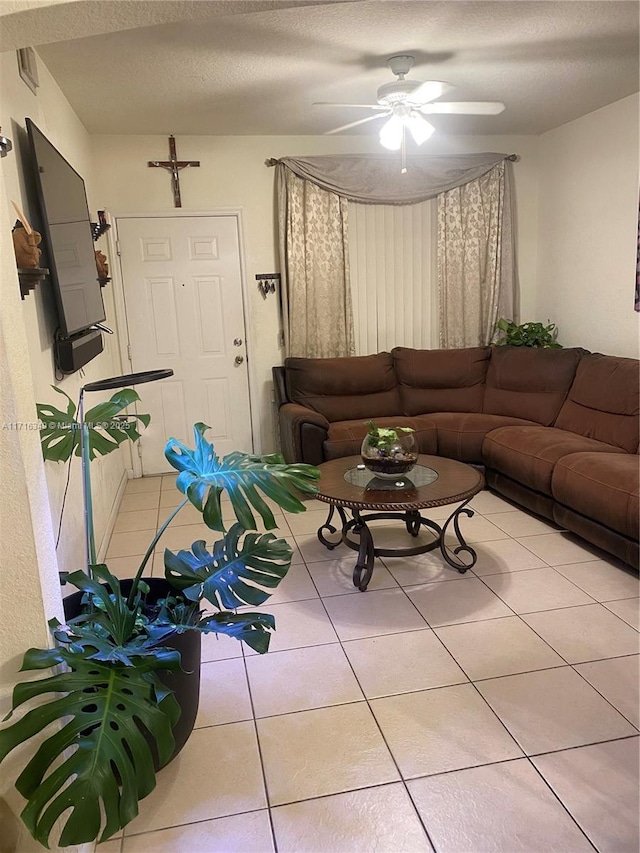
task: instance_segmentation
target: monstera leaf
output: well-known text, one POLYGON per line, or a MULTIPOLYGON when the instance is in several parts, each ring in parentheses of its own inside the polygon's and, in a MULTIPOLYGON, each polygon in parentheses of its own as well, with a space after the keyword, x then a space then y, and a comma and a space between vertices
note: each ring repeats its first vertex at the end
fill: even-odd
POLYGON ((65 812, 64 826, 59 842, 61 847, 95 840, 103 825, 101 841, 109 837, 138 815, 138 802, 155 788, 155 764, 149 741, 155 745, 160 765, 169 761, 175 745, 172 729, 180 713, 175 696, 159 681, 158 670, 178 669, 180 657, 176 650, 154 647, 150 636, 135 633, 142 604, 138 595, 132 610, 120 594, 118 580, 103 566, 96 566, 96 576, 104 582, 104 586, 77 571, 68 579, 87 594, 90 612, 62 626, 54 619, 50 624, 61 646, 46 650, 30 649, 24 656, 22 671, 34 671, 66 665, 66 671, 19 684, 14 688, 11 716, 23 703, 49 696, 49 700, 29 710, 14 723, 0 731, 0 761, 17 746, 42 733, 53 723, 59 727, 43 741, 15 783, 18 790, 28 801, 21 816, 34 838, 46 846, 55 821, 65 812))
POLYGON ((270 592, 260 588, 274 589, 288 572, 292 556, 292 549, 285 540, 276 538, 273 534, 247 533, 241 544, 239 539, 245 531, 240 524, 235 524, 221 541, 214 543, 212 553, 208 553, 205 540, 194 541, 191 551, 182 550, 175 554, 168 549, 164 550, 165 576, 172 586, 181 590, 189 600, 198 601, 203 597, 220 610, 232 610, 245 605, 259 606, 269 598, 270 592))
MULTIPOLYGON (((88 429, 89 458, 93 459, 98 455, 107 455, 127 440, 136 441, 141 437, 136 425, 138 421, 146 427, 150 421, 149 414, 133 415, 120 415, 122 411, 140 398, 133 389, 122 389, 115 393, 108 401, 99 404, 85 412, 84 419, 88 429)), ((38 416, 44 425, 40 435, 44 459, 50 461, 67 461, 75 451, 76 456, 81 456, 80 441, 80 423, 75 419, 76 405, 66 393, 56 386, 52 386, 54 390, 66 397, 68 401, 66 413, 51 405, 38 403, 37 410, 38 416)))
POLYGON ((213 530, 224 531, 221 507, 221 493, 227 491, 236 517, 245 530, 256 530, 256 522, 251 507, 259 513, 267 529, 278 527, 273 514, 259 491, 289 512, 304 512, 305 506, 294 494, 294 490, 306 494, 315 494, 317 490, 315 483, 320 476, 318 468, 304 464, 285 464, 281 454, 258 456, 234 452, 220 459, 204 436, 208 426, 201 422, 194 425, 195 449, 191 450, 176 439, 170 439, 165 448, 165 455, 170 464, 180 472, 176 480, 176 486, 203 515, 204 522, 213 530))

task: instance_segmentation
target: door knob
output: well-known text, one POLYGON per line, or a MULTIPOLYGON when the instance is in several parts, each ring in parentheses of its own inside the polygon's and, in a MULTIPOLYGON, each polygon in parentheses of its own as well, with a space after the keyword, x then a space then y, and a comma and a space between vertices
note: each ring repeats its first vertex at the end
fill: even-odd
POLYGON ((233 342, 233 345, 237 347, 242 345, 243 342, 241 338, 235 338, 233 342))
POLYGON ((239 355, 235 357, 235 364, 238 365, 242 364, 244 361, 244 357, 240 355, 239 355))

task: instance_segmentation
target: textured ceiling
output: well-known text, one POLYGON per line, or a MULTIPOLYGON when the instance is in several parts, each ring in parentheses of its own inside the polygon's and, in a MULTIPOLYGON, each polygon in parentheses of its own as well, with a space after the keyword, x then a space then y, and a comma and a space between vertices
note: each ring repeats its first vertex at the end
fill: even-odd
MULTIPOLYGON (((638 90, 638 2, 563 0, 557 2, 514 0, 459 2, 455 0, 372 0, 304 5, 297 3, 212 3, 206 0, 185 3, 95 0, 101 10, 119 10, 119 19, 103 13, 100 34, 42 45, 39 52, 88 130, 93 133, 178 134, 317 134, 364 116, 364 111, 313 106, 315 100, 374 103, 376 87, 393 79, 384 62, 392 53, 409 52, 417 56, 411 78, 443 80, 456 86, 447 100, 501 100, 507 105, 504 114, 495 117, 433 116, 433 124, 444 133, 541 133, 638 90), (139 21, 154 14, 177 15, 181 6, 185 20, 141 26, 139 21)), ((28 14, 64 17, 65 4, 28 14)), ((66 33, 83 34, 89 25, 86 16, 79 29, 67 28, 66 33)), ((376 123, 355 129, 355 133, 375 134, 376 123)))

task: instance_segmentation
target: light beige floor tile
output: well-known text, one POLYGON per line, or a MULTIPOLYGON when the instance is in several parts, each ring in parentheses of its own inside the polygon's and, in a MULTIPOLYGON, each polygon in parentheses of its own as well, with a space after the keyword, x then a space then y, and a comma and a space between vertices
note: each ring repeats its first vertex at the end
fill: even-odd
POLYGON ((363 700, 363 695, 341 646, 337 644, 318 646, 251 656, 247 658, 247 668, 256 717, 264 717, 363 700))
MULTIPOLYGON (((270 651, 279 651, 337 642, 337 636, 322 603, 319 599, 306 600, 273 605, 268 602, 262 607, 251 609, 256 612, 265 612, 273 615, 276 623, 276 631, 271 633, 270 651)), ((245 650, 246 655, 257 654, 246 645, 245 650)))
POLYGON ((488 515, 517 509, 516 505, 511 503, 505 499, 485 489, 473 497, 469 505, 469 507, 483 515, 488 515))
MULTIPOLYGON (((223 634, 208 633, 202 635, 202 641, 201 658, 203 662, 231 659, 243 656, 243 645, 241 641, 223 634)), ((208 607, 208 612, 214 612, 212 608, 208 607)))
POLYGON ((96 846, 96 853, 121 853, 121 845, 122 843, 121 838, 114 838, 116 839, 111 839, 96 846))
MULTIPOLYGON (((171 522, 171 527, 188 525, 203 524, 202 513, 196 507, 189 503, 184 507, 180 511, 171 522)), ((160 522, 162 522, 166 516, 170 515, 171 507, 161 506, 159 512, 160 522)))
POLYGON ((640 631, 640 598, 630 598, 621 600, 604 602, 603 605, 637 630, 640 631))
POLYGON ((492 590, 510 607, 517 613, 525 613, 594 603, 593 599, 561 575, 554 568, 543 568, 524 571, 485 576, 483 579, 487 586, 492 590))
MULTIPOLYGON (((316 511, 309 511, 297 514, 287 514, 286 521, 291 531, 294 535, 305 534, 317 534, 317 530, 323 525, 326 520, 328 513, 327 509, 316 511)), ((340 525, 339 517, 334 516, 334 522, 333 526, 339 529, 340 525)))
POLYGON ((471 684, 458 685, 371 700, 371 706, 388 745, 405 779, 520 757, 523 753, 471 684))
POLYGON ((600 853, 631 853, 638 850, 640 841, 638 799, 639 738, 635 738, 597 744, 534 758, 533 762, 557 795, 591 840, 600 853))
POLYGON ((431 627, 462 623, 513 615, 512 611, 478 578, 452 583, 431 583, 414 587, 407 587, 406 592, 425 618, 431 627))
POLYGON ((193 542, 202 539, 206 542, 210 551, 212 543, 223 538, 224 533, 218 531, 214 531, 207 527, 203 522, 199 524, 171 526, 165 530, 156 546, 156 552, 162 552, 167 548, 173 551, 177 551, 183 549, 189 550, 193 542))
POLYGON ((160 509, 160 520, 166 515, 170 515, 171 509, 176 507, 185 499, 185 495, 180 492, 175 488, 169 489, 163 489, 160 494, 160 499, 159 503, 160 509))
POLYGON ((268 600, 267 605, 283 603, 314 598, 318 598, 318 593, 307 568, 301 564, 299 565, 291 565, 285 577, 277 586, 268 600))
POLYGON ((433 850, 404 788, 400 783, 339 794, 277 807, 271 811, 279 853, 346 853, 350 851, 379 851, 383 853, 428 853, 433 850))
POLYGON ((490 521, 504 531, 510 536, 515 537, 520 537, 555 532, 559 529, 551 522, 520 510, 491 514, 490 521))
POLYGON ((529 614, 522 617, 535 631, 569 663, 577 663, 639 653, 640 638, 636 631, 600 604, 589 605, 529 614))
POLYGON ((540 535, 517 537, 518 541, 551 566, 559 566, 565 564, 589 561, 599 558, 602 552, 597 549, 588 546, 584 541, 560 532, 540 535))
POLYGON ((121 512, 117 517, 113 533, 117 533, 142 530, 156 529, 157 523, 158 509, 150 509, 148 510, 140 510, 136 512, 121 512))
POLYGON ((411 632, 344 642, 344 649, 366 696, 372 698, 466 682, 467 678, 430 628, 411 632))
POLYGON ((112 557, 119 557, 128 556, 145 553, 153 538, 156 533, 155 528, 149 529, 118 533, 114 533, 111 538, 107 551, 107 560, 112 557))
MULTIPOLYGON (((120 579, 125 579, 134 577, 144 557, 144 554, 139 554, 122 557, 110 557, 106 559, 109 570, 120 579)), ((145 568, 144 576, 151 576, 153 565, 153 556, 145 568)))
POLYGON ((576 665, 575 669, 637 728, 640 728, 639 688, 640 660, 638 655, 627 656, 576 665))
POLYGON ((119 512, 132 512, 149 509, 157 509, 159 504, 159 493, 155 492, 143 492, 134 494, 126 494, 123 496, 119 506, 119 512))
POLYGON ((433 582, 466 579, 474 577, 473 573, 469 571, 462 573, 448 564, 443 558, 439 549, 432 552, 412 557, 385 557, 381 559, 397 582, 402 586, 413 586, 424 583, 433 582))
POLYGON ((353 556, 355 561, 356 552, 350 550, 344 545, 340 545, 334 550, 329 549, 320 542, 315 534, 311 533, 309 534, 299 534, 295 537, 295 541, 301 553, 304 560, 307 564, 314 562, 321 562, 333 559, 338 559, 344 555, 349 554, 353 556))
POLYGON ((273 853, 274 849, 268 812, 266 809, 239 815, 225 817, 134 836, 125 840, 123 853, 273 853))
MULTIPOLYGON (((357 553, 350 550, 347 555, 342 558, 309 564, 309 572, 321 596, 323 597, 360 592, 353 584, 353 573, 357 560, 357 553)), ((367 590, 391 588, 397 588, 397 583, 383 564, 381 560, 377 559, 374 564, 374 571, 367 590)))
POLYGON ((477 682, 476 686, 523 749, 528 755, 572 747, 634 734, 634 728, 569 666, 477 682))
POLYGON ((176 471, 174 473, 162 475, 161 479, 162 483, 161 487, 163 491, 171 490, 175 489, 175 483, 178 475, 176 471))
POLYGON ((493 765, 473 768, 409 782, 409 790, 439 853, 460 853, 464 851, 507 851, 511 853, 537 853, 555 851, 575 853, 592 851, 592 846, 528 761, 516 760, 493 765))
POLYGON ((604 560, 594 560, 596 561, 558 566, 558 571, 595 599, 602 602, 611 600, 632 598, 640 596, 640 580, 637 573, 633 572, 629 569, 622 568, 604 560))
POLYGON ((125 829, 125 839, 132 834, 176 826, 217 817, 266 808, 266 800, 255 731, 253 722, 242 722, 194 730, 180 754, 158 774, 156 787, 141 805, 140 813, 125 829))
POLYGON ((218 725, 252 719, 252 711, 243 658, 237 658, 201 664, 200 698, 195 728, 218 725))
POLYGON ((480 543, 474 546, 477 554, 477 561, 473 568, 473 572, 479 576, 517 571, 545 567, 547 566, 542 560, 514 539, 505 539, 496 541, 480 543))
POLYGON ((162 477, 142 477, 129 479, 125 488, 125 494, 127 495, 156 492, 160 492, 162 477))
POLYGON ((279 805, 304 799, 361 788, 398 780, 398 773, 369 708, 365 702, 356 703, 261 719, 257 721, 259 739, 271 805, 279 805))
MULTIPOLYGON (((476 514, 470 518, 463 515, 460 516, 460 527, 461 533, 468 544, 473 544, 510 538, 508 534, 490 521, 490 517, 486 517, 479 514, 476 514)), ((448 538, 451 542, 452 547, 457 546, 458 542, 453 535, 453 529, 451 526, 448 538)))
POLYGON ((461 667, 471 680, 483 679, 564 665, 563 659, 531 630, 516 616, 437 628, 435 632, 461 667))
POLYGON ((355 595, 341 595, 324 599, 324 603, 337 633, 342 641, 422 629, 426 627, 424 620, 403 592, 399 589, 369 591, 355 595))

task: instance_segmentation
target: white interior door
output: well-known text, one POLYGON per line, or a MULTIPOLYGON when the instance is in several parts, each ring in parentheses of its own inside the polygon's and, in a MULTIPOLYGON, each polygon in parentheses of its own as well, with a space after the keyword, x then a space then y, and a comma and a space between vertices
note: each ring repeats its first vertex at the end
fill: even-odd
POLYGON ((163 368, 173 368, 174 377, 137 387, 141 400, 139 411, 151 414, 151 424, 143 433, 139 445, 144 475, 173 471, 163 455, 167 438, 174 437, 193 447, 193 424, 201 420, 212 428, 208 434, 220 456, 234 450, 252 452, 252 441, 239 242, 237 217, 229 215, 212 217, 200 216, 137 218, 117 218, 117 231, 125 300, 132 372, 163 368))

